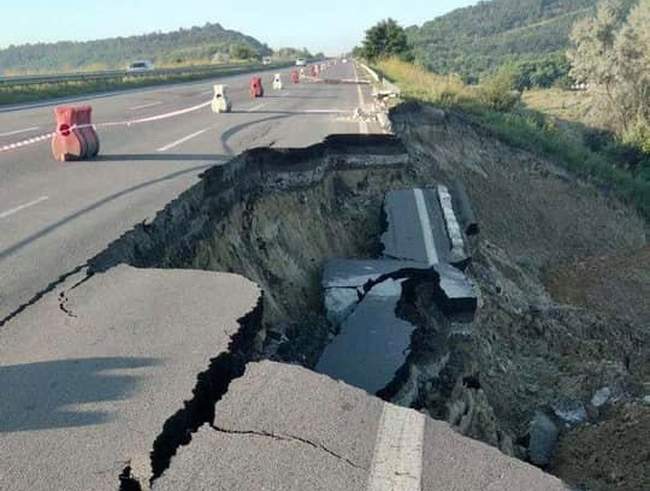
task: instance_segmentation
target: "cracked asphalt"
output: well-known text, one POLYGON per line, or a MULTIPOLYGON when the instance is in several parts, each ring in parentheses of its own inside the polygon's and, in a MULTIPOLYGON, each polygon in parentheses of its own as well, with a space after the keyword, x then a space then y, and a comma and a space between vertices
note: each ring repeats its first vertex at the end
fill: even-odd
MULTIPOLYGON (((361 125, 330 114, 304 111, 337 108, 350 109, 358 105, 356 86, 301 86, 290 90, 286 96, 248 104, 247 114, 236 114, 202 134, 196 127, 216 124, 208 109, 135 132, 124 129, 106 135, 105 146, 112 150, 99 162, 59 166, 49 161, 46 148, 32 147, 19 158, 0 156, 2 182, 0 264, 2 283, 0 342, 0 490, 113 490, 126 470, 146 488, 155 472, 163 473, 152 482, 154 490, 446 490, 455 489, 544 490, 565 489, 559 480, 485 445, 457 435, 444 423, 436 422, 415 411, 390 405, 360 390, 296 366, 267 362, 239 363, 247 328, 260 308, 260 288, 239 275, 199 271, 138 269, 123 264, 88 277, 84 263, 133 225, 146 220, 196 180, 199 172, 233 152, 261 144, 306 145, 334 131, 360 131, 361 125), (188 144, 183 153, 166 154, 169 149, 188 144), (30 198, 48 189, 47 201, 30 198), (190 144, 187 135, 198 135, 190 144), (226 395, 217 394, 220 384, 226 395)), ((102 99, 98 107, 121 114, 151 99, 164 98, 170 112, 200 98, 209 87, 207 83, 123 94, 102 99)), ((21 110, 21 125, 39 125, 51 108, 21 110)), ((239 101, 245 101, 245 78, 236 79, 239 101)), ((350 65, 338 68, 343 75, 355 69, 350 65)))
POLYGON ((401 414, 419 417, 415 411, 388 404, 360 390, 298 367, 271 362, 249 363, 245 375, 233 382, 227 394, 216 406, 215 425, 205 425, 194 435, 191 444, 181 448, 164 475, 153 484, 154 491, 191 490, 345 490, 522 490, 545 491, 566 489, 558 479, 520 461, 507 457, 494 448, 456 434, 447 424, 421 416, 423 424, 419 444, 412 439, 412 421, 406 421, 392 438, 382 439, 379 435, 387 435, 386 426, 396 425, 401 414), (381 456, 391 456, 383 462, 381 456))

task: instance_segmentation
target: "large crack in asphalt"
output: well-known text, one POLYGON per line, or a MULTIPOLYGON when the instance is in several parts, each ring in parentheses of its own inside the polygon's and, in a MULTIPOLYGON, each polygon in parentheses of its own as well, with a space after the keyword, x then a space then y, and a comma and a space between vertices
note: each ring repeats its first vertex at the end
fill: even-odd
POLYGON ((238 435, 253 436, 263 438, 269 438, 282 441, 288 441, 309 446, 324 452, 337 459, 357 469, 367 471, 368 469, 355 463, 351 460, 329 449, 321 444, 316 443, 304 438, 292 435, 280 435, 265 431, 245 430, 237 430, 221 428, 213 424, 209 426, 217 432, 233 435, 238 435))
MULTIPOLYGON (((13 311, 0 320, 0 328, 6 325, 10 321, 35 304, 46 295, 54 290, 59 286, 65 283, 70 277, 74 276, 87 268, 88 264, 84 263, 63 274, 35 294, 27 301, 19 306, 13 311)), ((60 306, 61 310, 67 313, 65 309, 65 293, 61 299, 60 306)), ((86 277, 83 281, 89 277, 86 277)))

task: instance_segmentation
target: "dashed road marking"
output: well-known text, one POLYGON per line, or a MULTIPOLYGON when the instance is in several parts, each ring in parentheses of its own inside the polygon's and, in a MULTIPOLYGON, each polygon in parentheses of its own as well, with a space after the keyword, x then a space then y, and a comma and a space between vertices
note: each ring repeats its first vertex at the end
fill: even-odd
POLYGON ((129 110, 133 111, 147 108, 157 106, 163 103, 161 102, 163 101, 155 101, 157 102, 153 102, 136 106, 129 108, 129 110))
POLYGON ((263 104, 259 104, 253 107, 248 109, 246 112, 253 112, 260 109, 266 105, 266 103, 261 103, 263 104))
POLYGON ((208 131, 210 128, 206 128, 191 134, 185 137, 171 143, 156 150, 159 152, 164 152, 184 143, 208 131))
POLYGON ((6 218, 16 213, 25 209, 36 205, 40 203, 49 199, 49 196, 43 196, 28 203, 23 204, 16 207, 0 213, 0 219, 6 218))
POLYGON ((16 130, 3 133, 0 133, 0 137, 12 136, 18 134, 25 133, 38 130, 41 127, 33 127, 29 128, 17 130, 16 130))
POLYGON ((368 484, 368 491, 421 491, 422 462, 424 433, 426 420, 424 415, 417 411, 385 403, 382 410, 368 484))

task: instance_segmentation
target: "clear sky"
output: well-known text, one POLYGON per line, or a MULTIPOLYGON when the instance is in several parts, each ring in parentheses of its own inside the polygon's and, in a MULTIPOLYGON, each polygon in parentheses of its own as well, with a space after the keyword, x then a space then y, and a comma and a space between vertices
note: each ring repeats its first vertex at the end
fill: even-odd
POLYGON ((169 30, 212 22, 220 22, 225 28, 237 30, 253 36, 275 48, 286 46, 306 47, 315 52, 320 51, 333 54, 350 49, 361 39, 366 28, 386 17, 393 17, 405 26, 419 24, 456 8, 478 3, 474 0, 321 0, 315 1, 285 0, 45 0, 0 0, 0 47, 30 42, 66 40, 85 40, 169 30))

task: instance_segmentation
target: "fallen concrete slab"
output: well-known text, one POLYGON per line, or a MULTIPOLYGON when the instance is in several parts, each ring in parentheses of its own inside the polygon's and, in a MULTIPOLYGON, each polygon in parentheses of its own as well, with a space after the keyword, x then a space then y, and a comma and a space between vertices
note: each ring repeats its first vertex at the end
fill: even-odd
POLYGON ((243 377, 234 381, 228 393, 217 405, 214 427, 204 426, 188 446, 182 447, 166 473, 154 483, 154 491, 187 490, 350 490, 476 490, 481 489, 550 491, 567 489, 558 479, 522 462, 503 455, 496 449, 457 434, 445 423, 435 421, 416 411, 388 404, 362 391, 299 367, 267 362, 249 364, 243 377))
POLYGON ((464 235, 455 207, 455 200, 447 186, 440 185, 433 189, 422 189, 418 188, 394 191, 387 194, 384 201, 383 211, 388 223, 387 229, 381 238, 384 248, 383 255, 393 259, 413 261, 432 265, 440 263, 449 263, 464 269, 470 261, 470 257, 464 235))
POLYGON ((155 441, 163 446, 185 437, 178 420, 195 418, 197 375, 216 377, 210 370, 212 360, 227 352, 234 336, 240 336, 250 316, 259 310, 260 292, 256 285, 237 275, 195 271, 161 270, 139 270, 125 265, 91 277, 75 288, 74 283, 84 277, 73 278, 7 324, 0 332, 0 435, 2 453, 0 464, 0 490, 109 490, 118 488, 118 476, 127 466, 145 478, 151 475, 151 454, 155 441), (173 430, 179 435, 166 435, 173 430))
POLYGON ((448 261, 451 246, 445 229, 444 218, 438 201, 436 189, 409 189, 395 191, 388 193, 385 198, 383 210, 388 223, 387 231, 382 235, 381 240, 384 245, 384 255, 390 258, 413 261, 430 265, 448 261))
POLYGON ((397 305, 402 295, 401 282, 389 279, 371 289, 342 324, 340 333, 325 349, 314 370, 375 394, 388 386, 406 360, 411 342, 411 335, 415 329, 414 325, 397 317, 397 305))

